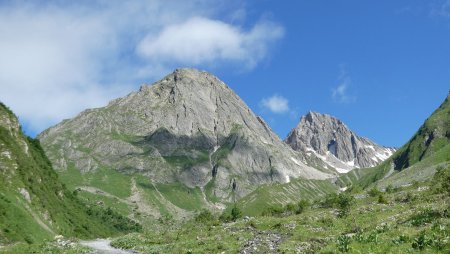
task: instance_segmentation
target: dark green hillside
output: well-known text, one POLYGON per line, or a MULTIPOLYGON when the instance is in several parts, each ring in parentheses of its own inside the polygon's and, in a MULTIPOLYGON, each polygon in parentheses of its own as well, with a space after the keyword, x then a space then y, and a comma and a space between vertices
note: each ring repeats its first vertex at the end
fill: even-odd
POLYGON ((58 234, 85 238, 90 237, 106 236, 116 234, 121 231, 137 230, 139 226, 125 218, 110 211, 94 207, 87 207, 70 192, 65 187, 59 180, 48 159, 41 148, 39 141, 25 136, 21 131, 17 118, 5 105, 0 103, 0 245, 8 245, 15 242, 35 243, 58 234))
POLYGON ((340 177, 341 183, 343 185, 358 183, 361 187, 366 187, 379 180, 385 178, 380 185, 386 186, 390 184, 397 185, 402 185, 409 184, 415 181, 419 181, 428 179, 432 177, 438 165, 444 166, 450 162, 450 93, 437 110, 435 110, 429 118, 424 123, 410 140, 388 159, 378 166, 367 169, 356 169, 340 177))
POLYGON ((440 107, 428 118, 409 142, 400 149, 398 151, 393 157, 394 164, 396 170, 401 170, 409 167, 420 161, 421 161, 437 153, 439 150, 444 148, 450 144, 450 93, 440 107))

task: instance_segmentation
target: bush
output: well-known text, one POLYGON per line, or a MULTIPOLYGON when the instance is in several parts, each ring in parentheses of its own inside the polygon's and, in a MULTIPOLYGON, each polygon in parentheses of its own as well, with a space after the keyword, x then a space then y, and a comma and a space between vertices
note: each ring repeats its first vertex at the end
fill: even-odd
POLYGON ((432 246, 433 241, 427 237, 424 231, 422 231, 419 235, 418 237, 414 238, 412 245, 412 248, 420 250, 426 249, 424 248, 432 246))
POLYGON ((329 208, 336 207, 337 202, 338 198, 338 195, 335 193, 330 193, 332 194, 327 194, 320 204, 322 208, 329 208))
POLYGON ((285 208, 284 208, 280 205, 273 205, 265 209, 262 213, 263 216, 280 216, 285 212, 285 208))
POLYGON ((310 207, 310 205, 309 201, 305 200, 301 200, 297 205, 296 211, 295 212, 296 214, 300 214, 304 212, 304 211, 310 207))
POLYGON ((434 188, 433 189, 435 193, 444 193, 448 195, 450 195, 450 167, 444 168, 442 167, 438 167, 436 172, 433 178, 433 184, 434 188))
POLYGON ((235 205, 232 209, 231 212, 231 219, 232 221, 236 221, 238 219, 242 216, 242 213, 240 209, 235 205))
POLYGON ((378 196, 378 203, 382 204, 386 204, 387 203, 387 199, 385 197, 383 193, 380 193, 378 196))
POLYGON ((404 234, 401 235, 392 241, 394 244, 398 245, 409 242, 410 240, 408 236, 404 234))
POLYGON ((430 208, 427 208, 410 217, 409 222, 414 226, 421 226, 430 223, 439 218, 446 216, 437 211, 430 208))
POLYGON ((391 185, 393 184, 389 184, 386 188, 386 193, 391 193, 395 192, 395 188, 391 185))
POLYGON ((195 221, 200 222, 201 222, 205 223, 214 221, 215 219, 214 215, 208 210, 207 209, 203 209, 195 218, 195 221))
POLYGON ((340 193, 337 197, 337 204, 339 211, 338 217, 345 217, 350 213, 350 209, 351 207, 354 203, 354 198, 352 195, 345 193, 340 193))
POLYGON ((292 214, 297 210, 297 206, 295 204, 291 203, 287 204, 284 208, 284 211, 287 213, 292 214))
POLYGON ((350 251, 350 247, 349 246, 351 242, 351 237, 344 235, 340 235, 337 240, 338 250, 342 252, 348 252, 350 251))
POLYGON ((381 190, 380 192, 376 187, 374 187, 368 191, 369 196, 374 197, 376 197, 380 195, 381 194, 381 190))

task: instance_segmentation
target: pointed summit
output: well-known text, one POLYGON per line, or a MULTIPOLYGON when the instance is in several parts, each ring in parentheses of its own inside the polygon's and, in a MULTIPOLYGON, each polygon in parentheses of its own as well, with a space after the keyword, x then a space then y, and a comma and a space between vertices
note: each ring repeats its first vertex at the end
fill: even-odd
POLYGON ((352 131, 340 120, 332 116, 315 112, 310 112, 301 118, 300 123, 290 133, 285 141, 289 145, 296 151, 302 151, 310 154, 314 154, 328 165, 334 168, 340 173, 344 173, 356 168, 362 168, 374 166, 380 163, 389 157, 395 150, 391 148, 382 147, 378 145, 366 138, 360 137, 352 131))
POLYGON ((241 197, 247 194, 261 184, 275 182, 285 183, 294 178, 323 179, 331 176, 307 165, 302 155, 289 148, 231 89, 211 73, 184 68, 177 70, 151 85, 144 85, 137 91, 111 102, 107 107, 86 111, 74 118, 49 129, 42 133, 39 137, 57 170, 65 170, 71 165, 82 172, 95 171, 102 168, 109 168, 123 173, 142 174, 158 183, 181 183, 189 187, 209 188, 209 195, 230 202, 233 197, 241 197))

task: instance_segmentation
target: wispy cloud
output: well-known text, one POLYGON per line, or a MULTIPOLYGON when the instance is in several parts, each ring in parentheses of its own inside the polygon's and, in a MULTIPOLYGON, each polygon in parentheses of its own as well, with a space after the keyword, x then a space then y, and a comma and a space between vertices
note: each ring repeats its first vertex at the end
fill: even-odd
POLYGON ((346 65, 341 65, 340 68, 340 73, 338 79, 338 84, 336 87, 332 88, 332 97, 333 101, 340 103, 351 103, 356 101, 356 96, 352 95, 350 95, 349 88, 351 87, 352 81, 350 76, 345 66, 346 65))
POLYGON ((60 1, 17 2, 0 2, 0 99, 14 110, 33 132, 37 132, 65 118, 71 117, 85 108, 102 106, 112 99, 126 94, 143 82, 148 82, 163 76, 176 67, 187 66, 202 68, 229 66, 234 66, 237 70, 254 68, 269 55, 271 46, 283 37, 284 31, 281 25, 262 19, 252 24, 239 23, 235 20, 229 22, 220 18, 236 11, 245 13, 245 10, 235 10, 225 7, 230 13, 221 13, 217 6, 227 5, 227 1, 214 1, 202 0, 184 1, 180 0, 168 1, 161 0, 119 1, 92 0, 73 3, 60 1))
POLYGON ((260 104, 263 108, 268 110, 273 113, 277 114, 281 114, 286 113, 290 111, 289 102, 285 97, 275 94, 270 97, 266 98, 263 98, 260 103, 260 104))
POLYGON ((433 4, 431 8, 431 16, 444 17, 450 17, 450 0, 444 0, 433 4))

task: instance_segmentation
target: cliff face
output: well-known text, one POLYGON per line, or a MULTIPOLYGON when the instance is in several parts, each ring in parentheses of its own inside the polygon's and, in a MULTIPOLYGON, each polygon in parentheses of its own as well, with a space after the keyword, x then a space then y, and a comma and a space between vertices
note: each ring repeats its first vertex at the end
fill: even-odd
POLYGON ((376 166, 391 156, 396 149, 388 148, 378 145, 366 138, 358 136, 352 131, 340 120, 329 115, 311 112, 301 118, 300 123, 290 133, 285 141, 289 145, 295 150, 309 154, 313 154, 321 159, 328 165, 334 168, 340 173, 344 173, 356 168, 366 168, 376 166))
POLYGON ((324 179, 331 176, 306 165, 305 156, 292 150, 275 135, 261 118, 257 117, 248 107, 227 85, 211 74, 191 69, 179 69, 152 85, 143 85, 140 90, 113 101, 103 108, 86 110, 73 119, 67 120, 43 132, 39 137, 50 159, 58 171, 73 167, 83 172, 94 171, 99 168, 109 168, 125 173, 138 173, 146 176, 153 181, 161 183, 180 182, 190 187, 212 188, 215 196, 223 200, 231 200, 232 195, 240 197, 264 183, 277 182, 288 182, 292 178, 324 179))

